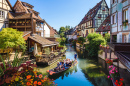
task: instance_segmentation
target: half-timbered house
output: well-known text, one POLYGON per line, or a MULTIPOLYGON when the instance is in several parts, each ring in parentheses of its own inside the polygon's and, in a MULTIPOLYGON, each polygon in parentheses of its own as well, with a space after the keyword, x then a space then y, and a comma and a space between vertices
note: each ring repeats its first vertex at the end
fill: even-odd
POLYGON ((78 30, 81 32, 79 32, 83 38, 84 37, 86 36, 90 33, 91 33, 95 32, 106 18, 108 17, 109 13, 109 9, 105 0, 101 0, 98 4, 97 2, 97 5, 93 7, 93 8, 88 11, 88 12, 81 21, 78 26, 78 30))
POLYGON ((98 33, 104 36, 107 32, 108 33, 110 34, 110 21, 111 23, 110 18, 110 14, 103 22, 96 31, 98 33))
POLYGON ((20 31, 32 31, 30 32, 35 33, 43 37, 44 36, 43 33, 44 35, 43 28, 43 21, 41 17, 39 16, 39 12, 36 11, 32 8, 35 7, 25 2, 23 2, 19 0, 17 0, 14 6, 13 5, 13 10, 16 12, 10 12, 9 15, 9 27, 16 29, 20 31))
POLYGON ((2 28, 4 28, 8 27, 8 12, 11 11, 12 11, 12 7, 9 1, 10 0, 0 0, 0 30, 1 32, 2 28))

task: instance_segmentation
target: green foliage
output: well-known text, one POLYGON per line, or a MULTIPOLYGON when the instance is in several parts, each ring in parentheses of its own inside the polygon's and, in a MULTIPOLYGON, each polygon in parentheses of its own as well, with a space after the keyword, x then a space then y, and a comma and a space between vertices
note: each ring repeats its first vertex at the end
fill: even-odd
POLYGON ((101 34, 94 33, 90 33, 87 37, 87 38, 89 42, 90 43, 86 45, 86 49, 88 52, 88 56, 91 57, 97 57, 98 55, 99 45, 101 44, 102 45, 106 45, 106 41, 101 34))
POLYGON ((50 49, 48 48, 45 49, 45 54, 49 55, 50 53, 50 49))
POLYGON ((26 48, 25 44, 26 44, 24 39, 22 35, 23 35, 23 33, 16 30, 17 29, 7 28, 3 28, 3 29, 0 33, 0 48, 4 48, 2 49, 7 48, 19 48, 17 47, 21 46, 21 48, 25 49, 26 48))
POLYGON ((16 53, 14 57, 14 61, 13 59, 12 64, 10 63, 9 58, 9 56, 6 64, 2 57, 1 55, 0 58, 2 61, 4 67, 3 70, 0 66, 0 76, 2 76, 3 75, 5 70, 10 67, 8 66, 11 65, 9 66, 13 68, 18 67, 22 64, 23 60, 23 58, 18 59, 20 58, 18 58, 18 53, 16 53))
POLYGON ((64 27, 60 27, 59 33, 61 37, 65 37, 65 31, 69 30, 70 28, 70 26, 66 26, 64 27))
POLYGON ((64 48, 60 51, 63 53, 67 50, 67 47, 65 46, 62 47, 64 48))
POLYGON ((63 37, 61 38, 57 38, 56 41, 59 42, 60 45, 65 45, 66 40, 67 39, 63 37))
POLYGON ((64 32, 65 34, 66 28, 64 27, 60 27, 59 33, 61 37, 64 37, 64 32))
POLYGON ((100 56, 103 52, 103 50, 99 50, 98 54, 100 54, 100 56))
POLYGON ((108 33, 106 33, 104 37, 107 42, 110 42, 110 34, 108 33))
POLYGON ((86 41, 84 37, 79 37, 78 40, 79 43, 82 44, 86 41))
POLYGON ((58 54, 58 52, 54 52, 54 55, 57 56, 58 54))
POLYGON ((70 29, 70 26, 65 26, 65 29, 68 30, 70 29))

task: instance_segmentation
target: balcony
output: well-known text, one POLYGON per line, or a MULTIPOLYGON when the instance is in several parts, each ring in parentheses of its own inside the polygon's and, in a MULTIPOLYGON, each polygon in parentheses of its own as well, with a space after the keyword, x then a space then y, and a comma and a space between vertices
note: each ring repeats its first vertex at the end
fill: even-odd
POLYGON ((109 46, 112 51, 120 52, 129 51, 130 51, 130 43, 108 43, 109 46))
POLYGON ((130 30, 130 23, 128 24, 125 25, 127 26, 121 25, 120 27, 121 31, 125 31, 130 30))
POLYGON ((126 67, 129 72, 130 72, 130 52, 116 52, 116 54, 122 64, 126 67))

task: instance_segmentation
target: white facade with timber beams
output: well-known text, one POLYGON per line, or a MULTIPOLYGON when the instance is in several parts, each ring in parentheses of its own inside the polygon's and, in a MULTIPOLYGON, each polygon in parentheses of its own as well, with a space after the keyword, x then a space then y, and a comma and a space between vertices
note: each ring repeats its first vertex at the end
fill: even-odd
POLYGON ((12 7, 8 0, 0 0, 0 30, 1 32, 2 28, 4 28, 8 27, 8 12, 11 11, 12 11, 12 7))

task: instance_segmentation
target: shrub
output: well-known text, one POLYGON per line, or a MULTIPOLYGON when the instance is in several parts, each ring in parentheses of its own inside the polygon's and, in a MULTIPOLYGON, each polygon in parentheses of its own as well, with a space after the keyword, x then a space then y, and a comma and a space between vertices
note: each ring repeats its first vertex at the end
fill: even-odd
POLYGON ((100 56, 103 52, 103 50, 99 50, 98 54, 100 54, 100 56))
POLYGON ((104 37, 107 42, 110 42, 110 34, 108 33, 106 33, 104 37))
MULTIPOLYGON (((31 64, 31 61, 25 61, 27 62, 19 65, 21 66, 16 65, 14 66, 6 64, 3 60, 3 64, 1 65, 0 66, 0 71, 2 71, 2 75, 0 77, 0 85, 3 86, 26 86, 35 85, 50 86, 55 86, 55 82, 54 84, 53 80, 51 80, 45 76, 44 78, 42 74, 42 73, 36 71, 35 72, 33 68, 37 66, 33 64, 31 64)), ((15 57, 16 61, 17 62, 18 62, 16 58, 15 57)))
POLYGON ((88 56, 91 57, 97 57, 98 55, 99 47, 100 43, 102 45, 106 45, 106 41, 101 34, 93 33, 91 33, 89 34, 88 35, 86 38, 87 38, 89 42, 86 46, 86 50, 88 51, 88 56))

